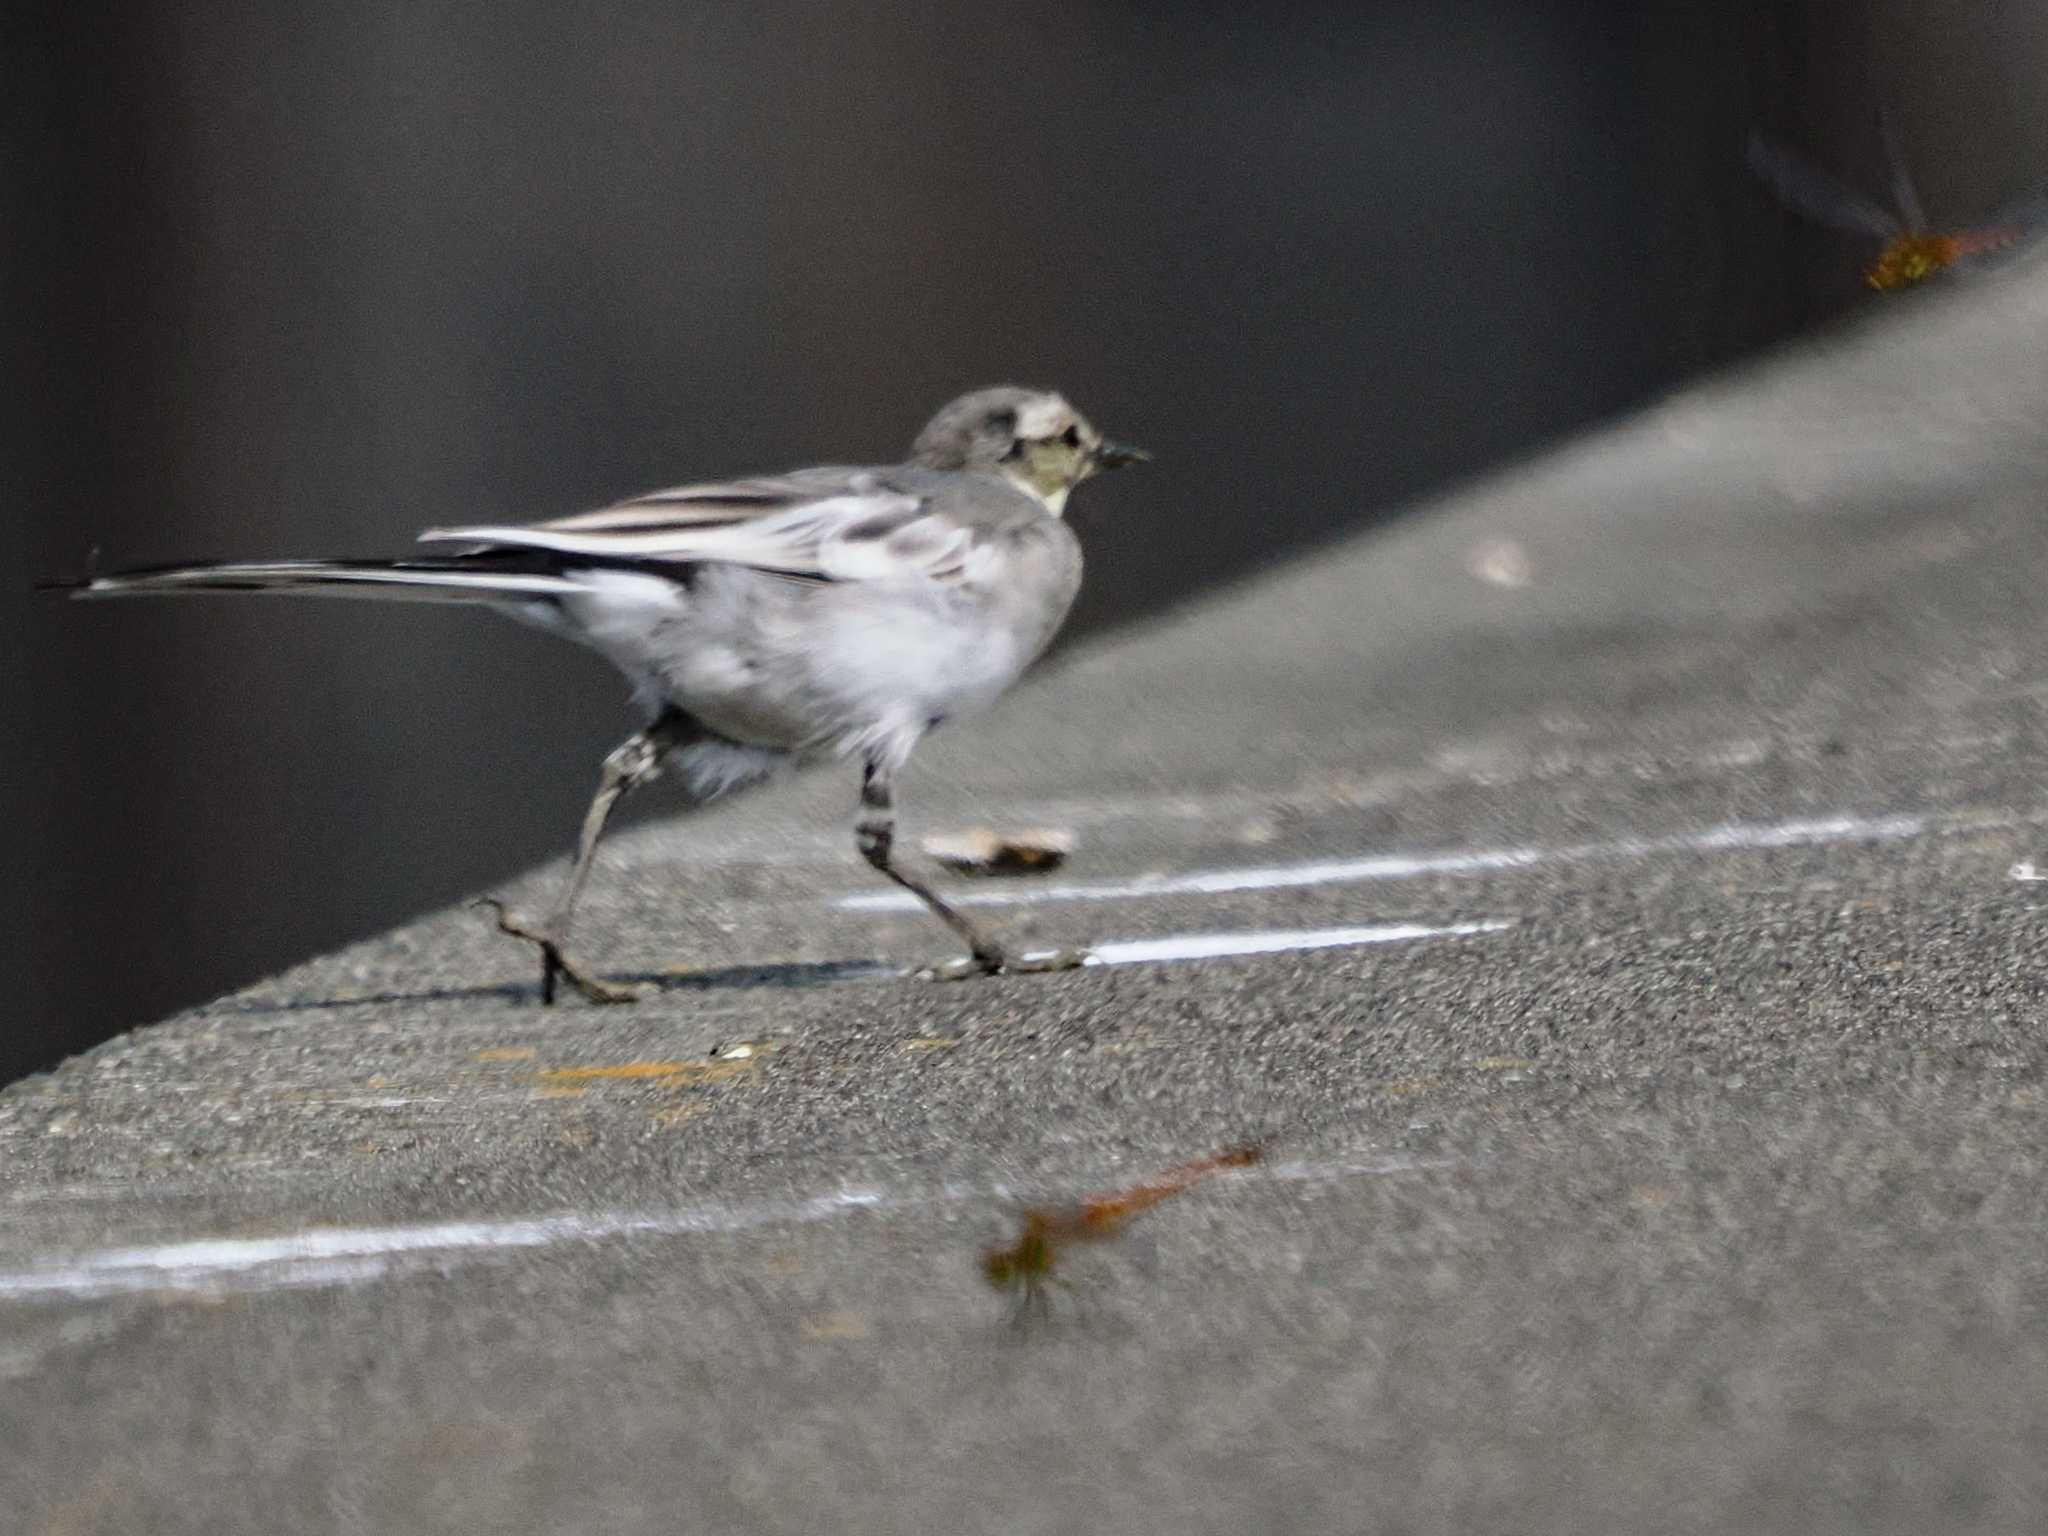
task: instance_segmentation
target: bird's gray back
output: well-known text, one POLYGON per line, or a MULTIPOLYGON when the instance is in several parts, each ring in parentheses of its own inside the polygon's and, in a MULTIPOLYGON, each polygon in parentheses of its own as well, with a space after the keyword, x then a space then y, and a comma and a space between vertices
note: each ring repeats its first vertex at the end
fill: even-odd
POLYGON ((920 499, 926 511, 972 530, 979 556, 958 579, 905 578, 844 581, 798 579, 740 564, 707 563, 695 569, 670 603, 638 613, 589 613, 581 627, 607 632, 602 648, 650 695, 693 716, 718 735, 749 746, 793 753, 881 749, 900 756, 934 720, 986 709, 1048 647, 1079 592, 1081 546, 1065 523, 1001 477, 900 466, 865 469, 834 466, 776 477, 822 494, 882 486, 920 499))

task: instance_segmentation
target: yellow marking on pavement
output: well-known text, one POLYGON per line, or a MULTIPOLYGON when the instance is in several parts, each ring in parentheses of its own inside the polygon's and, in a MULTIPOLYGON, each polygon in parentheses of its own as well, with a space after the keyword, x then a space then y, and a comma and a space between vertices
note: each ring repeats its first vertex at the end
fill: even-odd
POLYGON ((1397 1096, 1407 1096, 1421 1094, 1440 1084, 1440 1079, 1433 1076, 1424 1076, 1389 1080, 1379 1085, 1381 1091, 1397 1096))
POLYGON ((644 1061, 615 1064, 545 1068, 536 1075, 539 1082, 555 1086, 610 1081, 647 1081, 680 1085, 716 1082, 743 1075, 753 1070, 751 1060, 644 1061))
POLYGON ((858 1313, 841 1310, 822 1313, 802 1320, 801 1330, 804 1337, 813 1340, 856 1340, 868 1338, 871 1330, 866 1320, 858 1313))

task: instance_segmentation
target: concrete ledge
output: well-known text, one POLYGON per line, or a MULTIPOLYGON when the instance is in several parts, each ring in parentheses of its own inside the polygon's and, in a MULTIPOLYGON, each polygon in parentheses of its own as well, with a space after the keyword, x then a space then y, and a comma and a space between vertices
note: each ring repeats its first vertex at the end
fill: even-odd
MULTIPOLYGON (((635 1009, 536 1008, 525 960, 468 911, 445 912, 89 1054, 0 1097, 0 1505, 22 1531, 521 1530, 2029 1529, 2048 1512, 2042 937, 2048 629, 2048 273, 2038 264, 1884 308, 1855 330, 1697 391, 1501 480, 1056 668, 996 719, 940 739, 912 777, 913 824, 1069 827, 1077 853, 1056 875, 967 888, 1013 934, 1129 946, 1085 972, 935 988, 891 973, 944 948, 943 934, 886 901, 851 854, 849 781, 830 774, 619 841, 586 910, 591 956, 667 984, 635 1009), (1019 1335, 973 1264, 1021 1197, 1074 1198, 1251 1136, 1272 1160, 1193 1190, 1071 1268, 1081 1292, 1019 1335)), ((319 872, 284 869, 251 912, 319 872)))

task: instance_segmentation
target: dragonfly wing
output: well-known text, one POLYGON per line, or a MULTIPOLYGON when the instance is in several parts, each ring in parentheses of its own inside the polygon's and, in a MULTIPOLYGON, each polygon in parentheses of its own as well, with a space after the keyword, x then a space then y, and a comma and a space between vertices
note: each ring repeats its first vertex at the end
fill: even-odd
POLYGON ((1889 241, 1906 232, 1897 217, 1839 182, 1788 149, 1760 133, 1751 134, 1746 157, 1751 169, 1787 207, 1826 227, 1889 241))
POLYGON ((1924 232, 1927 228, 1925 214, 1906 160, 1895 120, 1887 109, 1880 112, 1880 130, 1891 180, 1894 202, 1904 220, 1906 228, 1912 232, 1924 232))

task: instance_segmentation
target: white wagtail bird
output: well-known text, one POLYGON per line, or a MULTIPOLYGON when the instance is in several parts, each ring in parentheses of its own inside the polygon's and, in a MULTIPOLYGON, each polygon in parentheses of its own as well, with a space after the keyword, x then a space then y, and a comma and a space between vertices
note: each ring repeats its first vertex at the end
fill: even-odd
POLYGON ((1086 958, 1072 950, 1013 957, 894 860, 894 781, 922 736, 942 721, 990 706, 1050 644, 1079 589, 1082 549, 1062 517, 1069 493, 1092 474, 1149 456, 1105 439, 1057 393, 1001 386, 962 395, 933 416, 900 466, 804 468, 787 474, 675 488, 549 522, 431 529, 419 537, 450 552, 415 560, 231 562, 102 574, 71 588, 78 597, 211 592, 271 592, 482 603, 595 648, 628 676, 649 722, 608 755, 561 892, 547 918, 528 924, 492 900, 500 930, 540 948, 544 1002, 564 977, 592 1002, 624 1001, 640 994, 581 968, 565 952, 573 913, 609 817, 623 796, 673 765, 696 797, 707 799, 807 758, 858 756, 864 768, 856 842, 867 863, 919 899, 969 945, 970 956, 931 970, 942 977, 1068 967, 1086 958))

